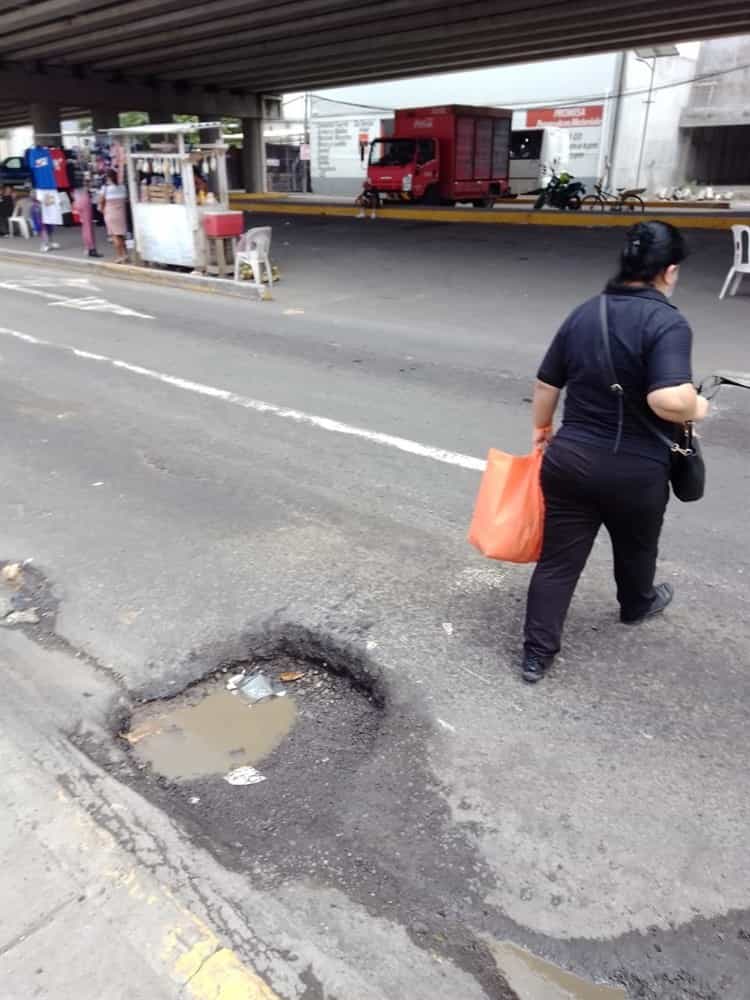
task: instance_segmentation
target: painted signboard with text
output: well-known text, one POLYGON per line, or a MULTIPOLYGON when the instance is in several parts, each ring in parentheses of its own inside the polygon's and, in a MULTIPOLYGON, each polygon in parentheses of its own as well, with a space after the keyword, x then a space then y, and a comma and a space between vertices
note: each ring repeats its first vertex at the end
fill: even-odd
POLYGON ((570 130, 569 161, 570 172, 582 179, 597 179, 601 171, 601 159, 602 131, 605 109, 603 104, 563 107, 554 107, 531 109, 526 112, 526 128, 565 128, 570 130))

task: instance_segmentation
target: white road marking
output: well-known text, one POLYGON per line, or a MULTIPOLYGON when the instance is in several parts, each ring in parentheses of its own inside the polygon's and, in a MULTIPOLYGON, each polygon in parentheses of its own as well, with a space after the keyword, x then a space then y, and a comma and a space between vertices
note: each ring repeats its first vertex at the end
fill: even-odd
POLYGON ((48 304, 52 306, 61 306, 69 308, 76 308, 87 311, 107 312, 122 316, 150 319, 154 319, 153 316, 93 296, 73 298, 43 290, 44 287, 53 287, 57 284, 63 284, 70 287, 81 288, 91 291, 97 291, 94 287, 87 284, 80 284, 87 279, 65 279, 61 282, 54 282, 43 279, 22 279, 24 280, 0 282, 0 288, 16 291, 50 300, 48 304))
POLYGON ((89 278, 71 278, 49 277, 41 278, 33 276, 28 278, 16 279, 10 279, 4 284, 8 287, 17 287, 17 290, 21 290, 26 287, 33 288, 56 288, 60 287, 81 288, 91 291, 100 291, 91 282, 89 278))
POLYGON ((404 438, 362 428, 329 418, 311 414, 244 396, 227 390, 175 376, 104 355, 90 352, 68 345, 55 343, 7 328, 0 326, 0 334, 38 346, 49 347, 69 353, 79 358, 109 365, 180 389, 223 401, 252 411, 276 416, 331 432, 355 437, 421 457, 469 470, 483 472, 487 466, 485 460, 468 455, 426 445, 404 438))

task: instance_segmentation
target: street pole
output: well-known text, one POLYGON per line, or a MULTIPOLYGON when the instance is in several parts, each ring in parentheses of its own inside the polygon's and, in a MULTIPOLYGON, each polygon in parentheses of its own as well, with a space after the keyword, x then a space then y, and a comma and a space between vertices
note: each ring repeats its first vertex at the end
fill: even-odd
MULTIPOLYGON (((656 56, 653 56, 651 60, 651 74, 643 126, 640 150, 635 187, 639 188, 646 141, 648 124, 649 120, 655 76, 656 56)), ((639 59, 639 61, 645 62, 645 60, 639 59)))

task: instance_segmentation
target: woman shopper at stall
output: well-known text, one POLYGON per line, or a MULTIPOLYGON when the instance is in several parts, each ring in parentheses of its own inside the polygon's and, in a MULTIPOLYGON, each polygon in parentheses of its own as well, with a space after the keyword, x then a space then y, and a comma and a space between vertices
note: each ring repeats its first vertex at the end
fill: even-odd
POLYGON ((709 403, 693 387, 691 360, 692 332, 684 316, 668 301, 675 289, 687 247, 678 229, 657 221, 638 224, 628 231, 617 277, 606 287, 604 298, 613 366, 628 405, 622 406, 609 372, 605 353, 601 295, 584 303, 569 316, 555 337, 539 369, 533 403, 534 446, 546 447, 542 470, 542 486, 546 506, 543 549, 528 591, 522 678, 531 683, 542 679, 560 648, 562 631, 571 598, 602 523, 611 537, 621 622, 633 626, 666 609, 674 595, 670 583, 654 584, 659 537, 669 493, 670 449, 648 425, 671 437, 675 425, 705 417, 709 403), (554 438, 551 426, 562 388, 567 392, 562 425, 554 438))
POLYGON ((104 217, 107 232, 111 237, 115 248, 116 258, 116 263, 127 263, 128 259, 125 242, 127 230, 126 207, 126 190, 124 185, 118 183, 116 170, 109 169, 106 174, 106 183, 102 191, 101 210, 104 217))
POLYGON ((76 163, 71 168, 73 192, 73 207, 79 218, 83 245, 88 257, 95 258, 101 258, 101 254, 97 251, 94 223, 93 207, 89 187, 89 175, 82 165, 76 163))

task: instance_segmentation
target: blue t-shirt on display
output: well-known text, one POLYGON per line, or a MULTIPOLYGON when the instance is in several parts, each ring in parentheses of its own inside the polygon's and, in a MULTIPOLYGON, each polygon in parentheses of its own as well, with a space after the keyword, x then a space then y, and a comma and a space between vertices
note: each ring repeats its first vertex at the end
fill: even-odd
POLYGON ((42 146, 36 146, 29 149, 26 154, 27 163, 32 173, 34 188, 41 190, 57 190, 57 185, 55 179, 53 161, 49 149, 42 146))

